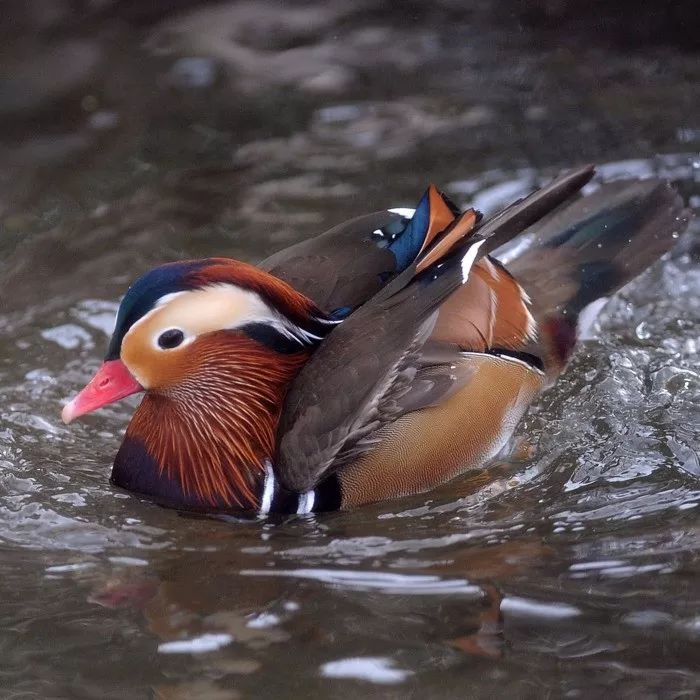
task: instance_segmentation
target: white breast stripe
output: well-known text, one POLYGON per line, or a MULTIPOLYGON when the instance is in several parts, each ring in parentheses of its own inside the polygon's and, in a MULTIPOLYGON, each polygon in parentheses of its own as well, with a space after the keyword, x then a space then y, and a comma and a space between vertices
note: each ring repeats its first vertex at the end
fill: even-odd
POLYGON ((265 467, 265 474, 264 487, 259 512, 264 515, 269 514, 274 494, 275 484, 275 478, 271 463, 266 460, 265 467))
POLYGON ((462 273, 462 282, 465 283, 468 279, 470 270, 473 265, 479 249, 481 245, 485 242, 485 240, 481 240, 470 246, 463 258, 461 263, 462 273))
POLYGON ((305 492, 299 495, 299 499, 297 511, 297 514, 307 514, 312 512, 314 504, 315 498, 315 494, 313 490, 305 492))

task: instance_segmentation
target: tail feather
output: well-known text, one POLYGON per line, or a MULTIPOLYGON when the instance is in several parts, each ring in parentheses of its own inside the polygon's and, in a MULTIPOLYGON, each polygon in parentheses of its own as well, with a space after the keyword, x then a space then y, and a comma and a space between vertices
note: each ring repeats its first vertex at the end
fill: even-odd
POLYGON ((594 175, 594 166, 587 165, 570 171, 564 172, 553 181, 524 198, 513 203, 489 219, 482 222, 478 229, 479 234, 488 239, 484 252, 491 253, 503 245, 550 213, 557 207, 577 194, 580 190, 594 175))
POLYGON ((641 273, 671 248, 687 224, 690 214, 684 209, 681 197, 667 184, 658 180, 613 182, 603 186, 592 195, 578 199, 558 210, 524 233, 523 240, 529 245, 499 249, 494 252, 529 294, 533 301, 533 311, 545 343, 549 345, 552 362, 560 370, 566 362, 574 347, 580 313, 594 302, 615 292, 641 273))

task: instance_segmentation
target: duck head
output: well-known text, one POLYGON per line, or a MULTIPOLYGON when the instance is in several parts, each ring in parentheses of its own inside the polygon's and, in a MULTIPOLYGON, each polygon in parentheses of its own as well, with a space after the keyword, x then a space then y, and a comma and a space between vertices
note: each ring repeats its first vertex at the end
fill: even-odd
POLYGON ((250 265, 230 259, 212 258, 164 265, 145 274, 131 286, 121 303, 105 361, 91 381, 63 410, 63 419, 67 422, 137 392, 146 392, 130 423, 114 464, 111 482, 169 505, 194 508, 255 509, 267 462, 274 454, 276 429, 287 388, 319 342, 335 324, 312 301, 282 281, 250 265))

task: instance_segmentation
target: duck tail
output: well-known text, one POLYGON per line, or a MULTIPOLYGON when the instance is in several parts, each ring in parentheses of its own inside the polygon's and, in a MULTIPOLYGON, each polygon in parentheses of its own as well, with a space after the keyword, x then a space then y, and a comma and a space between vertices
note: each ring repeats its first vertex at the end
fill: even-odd
POLYGON ((589 196, 579 198, 557 209, 514 241, 495 250, 493 255, 502 262, 532 298, 534 315, 540 330, 540 341, 547 346, 551 366, 560 372, 569 358, 577 338, 584 334, 606 298, 632 280, 673 247, 690 218, 690 212, 685 209, 681 198, 666 182, 653 179, 641 181, 621 181, 606 184, 589 196))

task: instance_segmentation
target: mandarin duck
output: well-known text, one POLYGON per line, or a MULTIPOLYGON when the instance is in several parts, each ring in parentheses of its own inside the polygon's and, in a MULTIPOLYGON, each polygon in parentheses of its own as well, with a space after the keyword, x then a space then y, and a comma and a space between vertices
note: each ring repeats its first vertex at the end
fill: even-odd
POLYGON ((470 470, 481 469, 507 447, 516 426, 534 399, 565 369, 589 312, 670 249, 689 218, 678 194, 660 180, 612 182, 583 197, 581 190, 594 174, 591 166, 568 172, 487 220, 472 208, 462 211, 431 185, 414 210, 390 209, 361 216, 277 253, 256 266, 224 257, 163 264, 134 281, 121 302, 106 358, 96 375, 62 411, 66 422, 132 394, 145 392, 116 455, 111 483, 173 508, 211 512, 303 513, 336 510, 427 491, 470 470))

